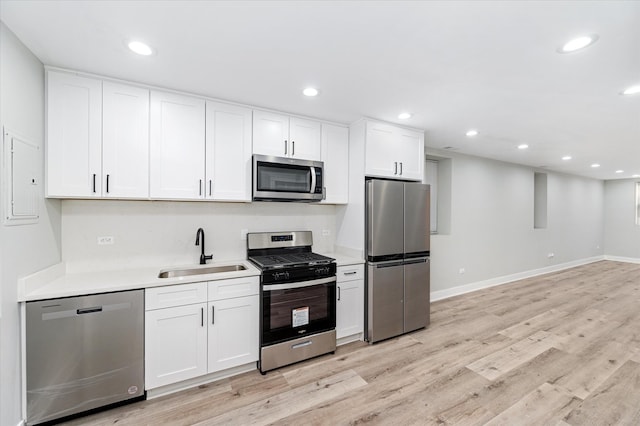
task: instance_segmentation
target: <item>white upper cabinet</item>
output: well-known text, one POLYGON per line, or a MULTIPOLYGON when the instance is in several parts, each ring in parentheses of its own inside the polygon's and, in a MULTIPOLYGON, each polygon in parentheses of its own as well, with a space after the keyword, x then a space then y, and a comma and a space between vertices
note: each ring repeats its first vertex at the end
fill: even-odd
POLYGON ((194 199, 203 198, 205 193, 205 161, 204 157, 205 149, 205 101, 201 99, 170 93, 151 91, 150 118, 150 197, 157 199, 194 199))
POLYGON ((102 181, 103 197, 124 198, 145 198, 149 196, 149 90, 104 81, 103 86, 103 101, 102 181))
POLYGON ((424 147, 424 133, 400 128, 396 134, 396 141, 398 144, 398 152, 400 163, 399 173, 401 178, 422 181, 424 177, 424 166, 425 162, 424 147))
POLYGON ((326 124, 322 124, 322 160, 324 163, 324 183, 326 198, 322 201, 323 203, 342 204, 348 203, 349 161, 349 132, 348 128, 326 124))
POLYGON ((47 157, 47 168, 46 191, 48 197, 99 197, 102 192, 101 184, 102 84, 99 80, 70 74, 48 71, 47 76, 47 157))
POLYGON ((313 160, 321 160, 321 123, 315 121, 292 117, 291 116, 289 125, 290 149, 290 156, 294 158, 313 160))
POLYGON ((289 117, 259 110, 253 110, 253 153, 257 154, 283 157, 288 156, 289 128, 289 117))
POLYGON ((253 153, 257 154, 283 157, 287 157, 319 161, 321 157, 321 123, 314 121, 264 111, 257 110, 253 111, 253 153))
POLYGON ((227 201, 251 201, 251 166, 252 144, 251 140, 252 118, 252 109, 221 103, 207 101, 206 106, 206 179, 205 198, 214 200, 227 201))
POLYGON ((367 122, 366 131, 366 143, 365 174, 369 176, 421 181, 423 177, 424 163, 424 135, 420 132, 402 128, 383 123, 367 122))

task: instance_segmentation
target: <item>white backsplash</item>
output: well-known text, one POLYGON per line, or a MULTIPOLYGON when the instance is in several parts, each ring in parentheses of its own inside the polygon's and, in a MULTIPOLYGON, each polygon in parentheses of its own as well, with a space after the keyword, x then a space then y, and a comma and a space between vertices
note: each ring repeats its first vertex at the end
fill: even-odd
POLYGON ((330 252, 334 249, 335 233, 335 205, 260 202, 250 203, 174 202, 166 201, 64 200, 62 204, 62 260, 66 262, 68 271, 83 271, 113 269, 127 269, 151 266, 167 267, 199 263, 200 247, 195 245, 197 228, 203 228, 206 236, 206 254, 213 254, 214 261, 246 259, 246 238, 241 238, 243 231, 254 232, 273 231, 308 230, 313 232, 314 243, 313 250, 317 252, 330 252), (113 244, 98 245, 98 237, 113 237, 113 244))

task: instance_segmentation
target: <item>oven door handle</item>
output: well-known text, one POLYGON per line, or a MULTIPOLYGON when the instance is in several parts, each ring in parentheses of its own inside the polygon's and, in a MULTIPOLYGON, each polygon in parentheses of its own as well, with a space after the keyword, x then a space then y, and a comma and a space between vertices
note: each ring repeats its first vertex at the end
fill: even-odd
POLYGON ((283 290, 299 288, 307 287, 335 282, 336 282, 336 276, 332 277, 300 282, 285 284, 279 284, 263 285, 263 290, 266 291, 283 290))

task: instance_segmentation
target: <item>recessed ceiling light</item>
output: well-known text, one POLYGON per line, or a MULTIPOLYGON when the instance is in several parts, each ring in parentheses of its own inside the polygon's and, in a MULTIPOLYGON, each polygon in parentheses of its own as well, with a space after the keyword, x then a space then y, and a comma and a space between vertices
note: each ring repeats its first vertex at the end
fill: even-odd
POLYGON ((318 91, 318 90, 312 87, 308 87, 303 90, 303 94, 306 96, 311 97, 317 96, 319 92, 318 91))
POLYGON ((634 85, 636 86, 632 86, 624 90, 621 94, 624 95, 631 95, 640 93, 640 85, 634 85))
POLYGON ((478 135, 478 131, 474 129, 472 129, 466 132, 466 136, 470 137, 474 137, 474 136, 478 135))
POLYGON ((564 45, 557 49, 557 53, 569 53, 577 51, 591 45, 597 41, 599 37, 595 34, 587 35, 575 38, 564 44, 564 45))
POLYGON ((624 170, 616 170, 615 173, 618 174, 624 173, 624 170))
POLYGON ((564 156, 563 155, 562 160, 567 161, 572 159, 572 157, 567 155, 568 156, 564 156))
POLYGON ((130 41, 127 45, 130 50, 140 55, 147 56, 151 56, 154 52, 154 50, 148 45, 142 42, 138 41, 130 41))
POLYGON ((600 164, 596 163, 595 163, 591 164, 592 169, 593 168, 597 168, 600 167, 600 164))
POLYGON ((412 114, 407 112, 403 112, 398 115, 398 119, 399 119, 403 120, 408 119, 412 117, 412 114))
POLYGON ((518 144, 518 149, 523 150, 528 148, 529 146, 526 144, 520 144, 519 146, 518 144))

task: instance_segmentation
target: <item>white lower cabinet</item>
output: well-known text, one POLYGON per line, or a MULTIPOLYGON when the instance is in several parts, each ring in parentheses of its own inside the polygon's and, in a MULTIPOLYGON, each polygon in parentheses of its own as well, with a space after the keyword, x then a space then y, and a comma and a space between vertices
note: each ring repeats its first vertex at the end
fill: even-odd
POLYGON ((209 321, 208 330, 208 372, 210 373, 256 361, 258 357, 259 333, 258 327, 259 321, 259 296, 257 295, 216 301, 208 304, 209 321))
POLYGON ((259 277, 245 277, 207 282, 182 284, 152 288, 145 290, 145 389, 152 389, 257 361, 259 344, 259 277))
POLYGON ((337 300, 336 311, 336 335, 337 339, 344 339, 352 336, 352 339, 346 339, 348 341, 361 339, 364 331, 364 269, 363 265, 355 265, 351 266, 337 267, 337 289, 336 296, 337 300))
POLYGON ((203 320, 206 316, 207 303, 197 304, 160 309, 146 312, 145 319, 145 388, 150 389, 207 374, 207 330, 203 320))

